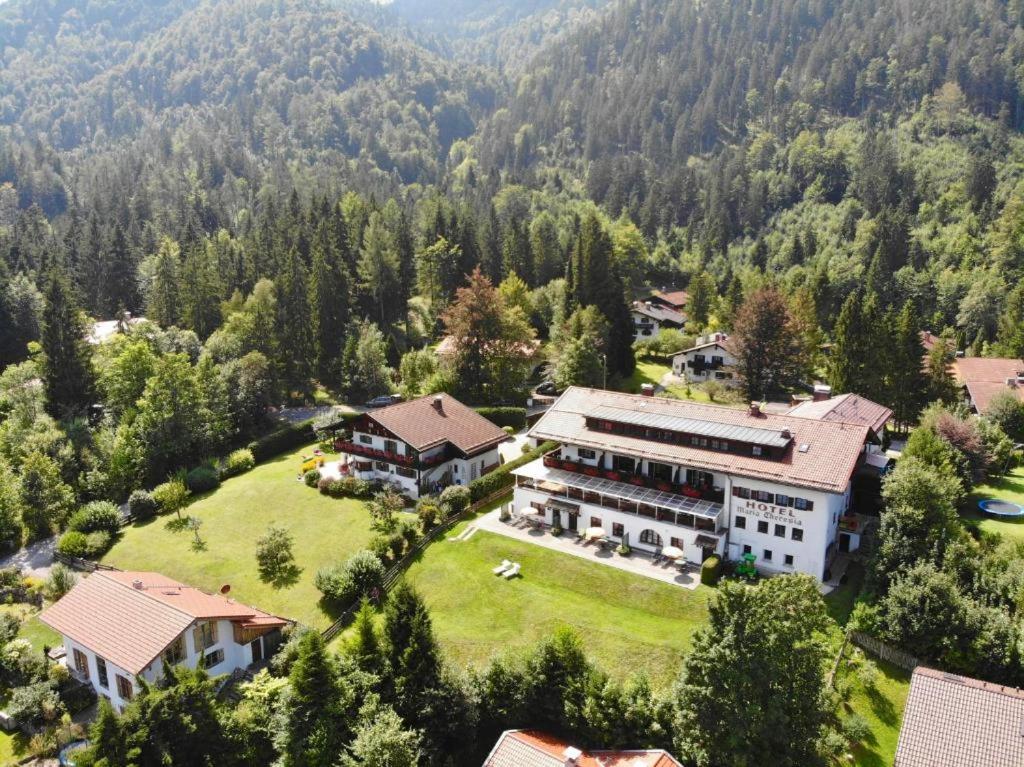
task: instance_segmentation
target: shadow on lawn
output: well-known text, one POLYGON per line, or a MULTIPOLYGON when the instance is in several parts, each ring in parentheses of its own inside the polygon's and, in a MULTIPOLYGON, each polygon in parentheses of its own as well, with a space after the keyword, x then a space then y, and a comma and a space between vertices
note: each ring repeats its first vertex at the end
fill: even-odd
POLYGON ((298 581, 303 571, 304 570, 293 563, 272 571, 268 570, 260 570, 260 577, 261 581, 270 585, 276 589, 286 588, 295 585, 298 581))

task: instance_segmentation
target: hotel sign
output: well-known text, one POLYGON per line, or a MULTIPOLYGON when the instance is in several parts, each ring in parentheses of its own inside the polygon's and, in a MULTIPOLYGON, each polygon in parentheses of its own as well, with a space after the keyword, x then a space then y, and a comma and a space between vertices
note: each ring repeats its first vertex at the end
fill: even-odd
POLYGON ((796 509, 777 506, 754 500, 746 500, 736 510, 758 519, 773 522, 784 523, 799 526, 803 524, 796 509))

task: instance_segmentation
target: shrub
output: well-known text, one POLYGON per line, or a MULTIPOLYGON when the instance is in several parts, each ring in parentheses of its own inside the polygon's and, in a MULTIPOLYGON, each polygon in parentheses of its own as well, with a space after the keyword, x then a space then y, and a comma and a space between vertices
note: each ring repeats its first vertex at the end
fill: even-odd
POLYGON ((271 525, 263 536, 258 539, 256 556, 259 572, 263 578, 272 580, 281 577, 294 567, 293 542, 293 537, 286 528, 271 525))
POLYGON ((136 520, 143 520, 151 518, 157 513, 159 506, 151 493, 145 490, 140 489, 133 491, 128 501, 129 511, 132 518, 136 520))
POLYGON ((56 548, 57 552, 65 556, 83 558, 87 557, 88 545, 87 535, 79 531, 67 531, 62 535, 57 544, 56 548))
POLYGON ((192 469, 186 476, 186 485, 189 491, 194 494, 198 494, 210 491, 216 489, 220 484, 220 480, 217 472, 212 468, 208 466, 202 466, 192 469))
POLYGON ((441 492, 439 505, 445 517, 450 518, 457 516, 466 510, 469 506, 471 502, 471 492, 469 488, 464 486, 454 485, 446 488, 441 492))
POLYGON ((327 600, 339 604, 347 605, 364 596, 376 597, 382 592, 385 569, 379 557, 371 551, 363 550, 353 555, 341 565, 322 569, 315 575, 315 584, 327 600))
POLYGON ((84 711, 97 702, 97 695, 92 685, 86 684, 67 684, 59 687, 59 696, 66 709, 69 714, 74 715, 84 711))
POLYGON ((0 588, 12 589, 18 587, 22 582, 22 576, 19 568, 15 566, 0 567, 0 588))
POLYGON ((49 682, 45 681, 15 689, 7 706, 7 713, 17 722, 36 726, 59 719, 63 711, 63 706, 58 695, 49 682))
POLYGON ((105 553, 110 547, 113 541, 113 537, 109 531, 101 530, 86 534, 87 558, 95 558, 105 553))
POLYGON ((93 501, 85 505, 72 515, 68 523, 68 530, 90 533, 104 531, 114 534, 120 530, 122 518, 118 507, 109 501, 93 501))
POLYGON ((352 477, 344 477, 339 479, 323 478, 316 484, 320 492, 334 498, 366 498, 370 497, 372 488, 371 484, 364 480, 352 477))
POLYGON ((246 448, 241 448, 230 453, 223 463, 220 474, 223 479, 240 475, 253 469, 256 464, 255 458, 252 451, 246 448))
POLYGON ((420 538, 421 534, 416 522, 407 518, 401 520, 398 527, 398 532, 410 547, 414 546, 420 538))
POLYGON ((315 469, 313 469, 306 472, 303 476, 303 480, 306 486, 312 488, 316 488, 321 479, 321 475, 319 471, 315 469))
POLYGON ((622 543, 617 548, 617 553, 621 556, 630 556, 632 549, 628 544, 622 543))
POLYGON ((512 486, 514 478, 510 472, 536 459, 558 447, 556 442, 545 442, 534 449, 524 452, 523 456, 507 463, 495 470, 471 482, 468 487, 470 491, 472 501, 475 502, 487 497, 501 490, 512 486))
POLYGON ((62 564, 58 563, 51 568, 50 573, 44 585, 44 593, 47 598, 52 601, 59 599, 74 587, 77 582, 77 576, 68 568, 62 564))
POLYGON ((438 519, 441 515, 441 510, 436 500, 430 496, 419 499, 416 505, 416 510, 421 527, 424 531, 428 531, 436 525, 438 519))
POLYGON ((504 426, 503 429, 506 433, 507 434, 511 436, 515 434, 515 429, 511 426, 504 426))
POLYGON ((376 535, 368 542, 368 550, 377 556, 382 562, 386 564, 391 562, 390 538, 386 535, 376 535))
POLYGON ((722 573, 722 563, 719 555, 712 555, 701 564, 701 583, 705 585, 712 586, 717 585, 722 573))
POLYGON ((257 462, 262 462, 283 452, 296 448, 314 441, 313 418, 300 423, 289 425, 278 429, 250 443, 247 447, 257 462))
POLYGON ((520 407, 509 407, 485 407, 475 408, 476 412, 496 425, 500 427, 511 427, 515 430, 519 430, 525 427, 526 423, 526 408, 520 407))
POLYGON ((872 729, 869 723, 863 715, 856 713, 852 713, 843 721, 842 726, 843 732, 847 739, 853 744, 860 744, 865 742, 871 737, 872 729))
POLYGON ((183 508, 187 502, 189 496, 189 492, 184 482, 179 479, 174 479, 157 486, 152 492, 152 496, 157 503, 161 513, 167 513, 176 512, 183 508))
POLYGON ((400 532, 396 532, 387 537, 391 558, 395 562, 400 560, 405 550, 406 542, 404 537, 400 532))

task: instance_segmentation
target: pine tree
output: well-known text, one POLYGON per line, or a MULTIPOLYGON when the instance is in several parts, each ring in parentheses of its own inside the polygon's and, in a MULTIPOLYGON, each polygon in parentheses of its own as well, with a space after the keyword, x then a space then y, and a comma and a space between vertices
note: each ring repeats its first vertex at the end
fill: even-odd
POLYGON ((186 326, 195 331, 201 340, 205 340, 222 322, 220 303, 222 288, 220 279, 213 261, 213 251, 208 242, 196 244, 188 250, 181 272, 180 283, 182 303, 181 319, 186 326))
POLYGON ((889 369, 891 398, 888 403, 892 408, 896 423, 907 427, 915 423, 920 412, 926 401, 926 381, 921 371, 922 363, 922 348, 920 334, 920 323, 912 303, 908 301, 893 323, 892 352, 889 369))
POLYGON ((304 390, 308 388, 312 372, 313 348, 309 296, 306 271, 298 247, 293 247, 288 254, 283 271, 275 281, 277 286, 277 307, 276 330, 279 357, 284 382, 291 390, 304 390))
POLYGON ((117 223, 110 242, 107 255, 107 279, 104 285, 104 301, 103 310, 106 317, 118 316, 123 310, 136 311, 140 304, 137 280, 137 265, 134 253, 128 242, 124 228, 117 223))
POLYGON ((707 325, 713 304, 717 297, 717 288, 713 277, 705 271, 701 271, 690 283, 688 289, 687 318, 702 328, 707 325))
POLYGON ((360 290, 366 311, 381 328, 390 328, 393 322, 404 316, 407 307, 401 300, 401 266, 398 255, 380 213, 371 214, 364 236, 364 242, 357 268, 360 290))
POLYGON ((376 628, 375 611, 368 599, 364 598, 361 604, 353 625, 352 639, 347 649, 349 655, 361 670, 376 675, 380 675, 384 668, 384 658, 380 639, 376 628))
POLYGON ((181 293, 179 272, 180 249, 177 243, 169 238, 165 237, 160 240, 155 260, 155 272, 152 284, 149 289, 146 310, 147 318, 166 328, 178 325, 181 318, 181 293))
POLYGON ((85 338, 85 331, 82 318, 72 299, 71 292, 65 279, 62 275, 55 271, 48 276, 45 292, 45 319, 41 342, 44 357, 42 373, 47 399, 47 410, 56 417, 61 418, 83 413, 95 401, 95 380, 90 358, 91 352, 85 338))
POLYGON ((344 264, 331 247, 328 228, 323 223, 318 230, 312 245, 312 266, 309 289, 309 301, 311 313, 311 336, 314 347, 315 366, 318 377, 323 382, 336 383, 340 369, 340 359, 345 337, 345 331, 349 318, 349 292, 347 276, 344 264))
POLYGON ((840 312, 834 331, 834 339, 829 362, 829 383, 835 394, 854 392, 864 393, 864 371, 870 360, 869 336, 863 314, 862 297, 859 291, 855 291, 847 297, 840 312))

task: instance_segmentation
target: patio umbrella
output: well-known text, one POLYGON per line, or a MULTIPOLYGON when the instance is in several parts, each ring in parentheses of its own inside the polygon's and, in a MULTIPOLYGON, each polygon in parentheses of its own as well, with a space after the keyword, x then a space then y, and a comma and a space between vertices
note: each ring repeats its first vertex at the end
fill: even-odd
POLYGON ((628 549, 629 545, 629 533, 623 533, 622 540, 622 545, 623 547, 628 549))
POLYGON ((601 527, 588 527, 584 535, 589 539, 599 539, 605 537, 605 530, 601 527))
POLYGON ((675 560, 683 558, 685 556, 684 552, 680 548, 673 546, 667 546, 662 551, 662 555, 666 558, 675 560))

